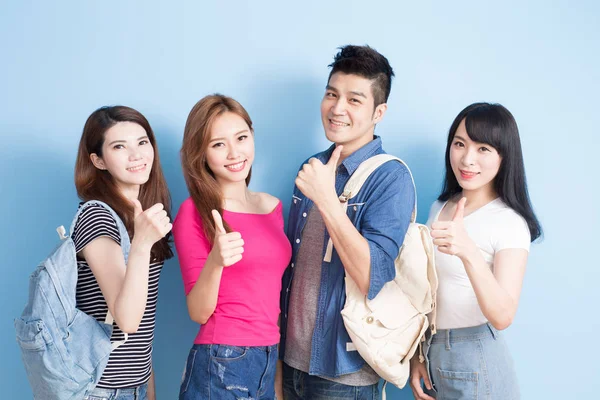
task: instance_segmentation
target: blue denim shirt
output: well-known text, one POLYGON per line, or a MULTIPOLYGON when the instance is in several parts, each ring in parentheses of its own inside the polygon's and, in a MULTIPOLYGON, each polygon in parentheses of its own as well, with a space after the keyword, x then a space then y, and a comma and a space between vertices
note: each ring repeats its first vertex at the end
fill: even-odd
MULTIPOLYGON (((377 169, 367 180, 357 196, 352 199, 348 205, 347 214, 353 224, 369 244, 371 264, 368 298, 373 299, 385 284, 395 278, 395 268, 394 263, 405 236, 414 206, 415 196, 413 185, 407 167, 397 162, 387 162, 377 169)), ((345 303, 345 270, 335 248, 330 262, 322 261, 321 278, 314 333, 313 332, 309 374, 330 377, 336 377, 358 371, 364 366, 364 361, 357 351, 347 351, 346 344, 351 342, 340 313, 345 303)), ((292 259, 283 277, 281 301, 281 333, 280 358, 284 358, 287 326, 287 315, 295 264, 308 214, 314 204, 295 186, 289 214, 287 234, 292 246, 292 259)), ((338 196, 342 193, 345 185, 352 174, 362 162, 375 155, 385 153, 380 138, 376 136, 373 140, 346 158, 337 169, 335 186, 338 196)), ((328 161, 335 146, 333 144, 329 149, 313 156, 324 163, 328 161)), ((322 260, 324 256, 329 236, 325 231, 322 260)))

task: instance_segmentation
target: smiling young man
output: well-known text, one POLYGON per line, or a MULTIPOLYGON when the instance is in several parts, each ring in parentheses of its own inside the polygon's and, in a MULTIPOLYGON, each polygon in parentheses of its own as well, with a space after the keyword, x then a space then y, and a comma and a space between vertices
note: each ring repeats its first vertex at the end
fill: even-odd
POLYGON ((310 158, 301 168, 296 178, 287 231, 293 250, 292 259, 283 279, 280 357, 283 361, 283 389, 286 399, 380 399, 378 386, 379 378, 352 347, 340 313, 345 303, 344 277, 347 273, 369 299, 374 299, 385 283, 395 278, 394 261, 402 244, 413 211, 415 194, 407 168, 396 162, 385 163, 372 174, 344 213, 338 199, 351 175, 364 160, 384 152, 381 138, 374 134, 376 124, 380 122, 386 113, 393 71, 386 58, 370 47, 349 45, 341 48, 334 59, 321 106, 321 115, 326 137, 334 144, 330 148, 310 158), (331 237, 334 249, 330 263, 324 260, 326 245, 331 237))

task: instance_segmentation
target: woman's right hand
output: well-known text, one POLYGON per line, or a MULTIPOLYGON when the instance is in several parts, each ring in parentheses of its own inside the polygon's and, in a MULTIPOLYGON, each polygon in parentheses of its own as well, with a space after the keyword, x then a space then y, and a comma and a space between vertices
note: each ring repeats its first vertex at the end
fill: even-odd
POLYGON ((138 243, 151 247, 155 243, 164 237, 172 229, 172 225, 166 211, 161 203, 156 204, 144 211, 143 210, 140 202, 137 200, 133 200, 134 206, 134 240, 138 243))
POLYGON ((215 224, 215 236, 213 242, 213 246, 208 257, 212 260, 214 264, 223 267, 227 267, 233 265, 242 259, 243 248, 244 242, 239 232, 226 233, 221 216, 217 210, 212 210, 212 214, 215 224))
POLYGON ((434 398, 426 394, 425 393, 421 385, 421 379, 424 383, 428 390, 432 390, 432 386, 427 372, 425 363, 420 363, 418 356, 415 356, 410 362, 410 378, 409 380, 413 395, 416 400, 435 400, 434 398))

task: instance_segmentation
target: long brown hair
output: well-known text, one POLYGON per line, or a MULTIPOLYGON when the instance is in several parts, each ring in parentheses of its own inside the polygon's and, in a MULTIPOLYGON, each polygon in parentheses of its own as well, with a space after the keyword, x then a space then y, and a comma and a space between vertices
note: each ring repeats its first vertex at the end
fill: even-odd
MULTIPOLYGON (((252 121, 248 113, 240 103, 229 97, 219 94, 213 94, 199 100, 191 110, 185 125, 183 142, 181 150, 181 159, 183 172, 189 192, 203 223, 204 232, 208 240, 212 243, 216 229, 211 212, 214 208, 222 214, 223 210, 223 195, 213 173, 209 168, 206 159, 206 152, 209 144, 212 127, 217 118, 226 112, 234 113, 242 118, 253 133, 252 121)), ((245 182, 249 185, 251 174, 251 168, 245 182)), ((223 220, 226 231, 231 232, 231 228, 223 220)))
MULTIPOLYGON (((170 194, 162 171, 155 137, 148 121, 140 112, 125 106, 100 107, 90 115, 85 124, 80 142, 75 168, 75 184, 78 195, 83 201, 98 200, 107 203, 119 215, 127 229, 131 239, 134 235, 134 208, 130 201, 126 199, 117 187, 110 173, 106 170, 100 170, 93 165, 90 155, 94 153, 101 158, 105 135, 108 130, 119 122, 130 122, 138 124, 145 130, 154 151, 153 165, 147 182, 141 186, 138 198, 144 210, 157 203, 162 203, 170 218, 170 209, 171 203, 170 194)), ((151 253, 152 259, 161 261, 173 257, 169 244, 170 233, 167 236, 154 244, 151 253)))

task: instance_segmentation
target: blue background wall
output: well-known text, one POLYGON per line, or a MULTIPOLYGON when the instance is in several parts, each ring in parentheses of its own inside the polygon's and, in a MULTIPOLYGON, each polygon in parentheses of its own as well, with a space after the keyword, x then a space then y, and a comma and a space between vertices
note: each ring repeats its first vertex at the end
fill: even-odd
MULTIPOLYGON (((85 119, 98 106, 123 103, 144 112, 157 134, 162 160, 173 198, 174 212, 187 196, 178 158, 185 118, 195 101, 215 90, 233 96, 245 105, 255 121, 257 156, 251 188, 272 193, 288 203, 296 169, 305 157, 327 146, 319 119, 319 104, 335 47, 348 43, 369 44, 387 56, 396 72, 387 116, 377 129, 388 151, 407 160, 417 180, 421 222, 440 187, 445 136, 452 119, 465 105, 482 100, 500 102, 513 112, 520 127, 532 200, 546 231, 545 241, 533 246, 517 319, 505 334, 515 358, 524 399, 574 399, 597 393, 592 384, 599 375, 597 345, 591 340, 598 329, 598 262, 593 253, 599 220, 592 171, 598 152, 598 95, 600 91, 599 28, 600 5, 593 1, 553 2, 423 2, 226 2, 215 4, 169 2, 3 2, 0 14, 0 195, 2 260, 0 286, 0 384, 3 399, 32 398, 13 335, 12 319, 20 313, 26 300, 28 275, 57 242, 55 226, 69 223, 77 204, 72 175, 77 145, 85 119)), ((159 399, 175 398, 186 356, 198 327, 188 319, 177 261, 166 264, 161 279, 154 358, 159 399)), ((410 390, 389 389, 390 399, 411 399, 410 390)))

